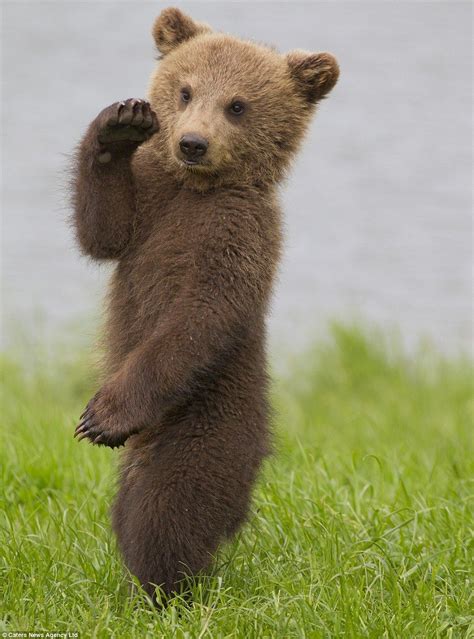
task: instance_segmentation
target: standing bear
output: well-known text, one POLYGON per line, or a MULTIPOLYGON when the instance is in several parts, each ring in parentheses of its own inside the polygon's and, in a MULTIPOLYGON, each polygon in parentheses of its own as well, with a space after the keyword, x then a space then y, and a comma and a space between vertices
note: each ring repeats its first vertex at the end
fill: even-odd
POLYGON ((116 260, 108 298, 103 385, 86 407, 75 435, 112 448, 126 443, 122 461, 119 492, 113 509, 113 526, 126 564, 152 598, 158 585, 167 595, 179 590, 182 578, 208 569, 219 543, 233 535, 246 518, 252 489, 261 463, 270 450, 268 388, 265 347, 265 320, 281 248, 281 218, 277 187, 300 143, 317 104, 336 84, 339 68, 332 54, 297 51, 282 55, 270 48, 215 32, 172 7, 159 14, 152 31, 161 56, 150 82, 148 99, 127 99, 105 108, 90 125, 77 151, 73 181, 74 225, 82 252, 97 260, 116 260))

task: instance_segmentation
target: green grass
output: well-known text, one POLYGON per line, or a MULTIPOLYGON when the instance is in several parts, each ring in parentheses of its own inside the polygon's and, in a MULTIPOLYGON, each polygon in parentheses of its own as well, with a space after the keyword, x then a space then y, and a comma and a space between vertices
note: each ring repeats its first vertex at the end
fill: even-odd
POLYGON ((336 325, 330 341, 306 354, 304 363, 294 366, 290 378, 275 383, 277 454, 266 467, 255 496, 252 518, 235 542, 220 552, 213 574, 193 584, 194 602, 190 605, 176 597, 165 611, 155 611, 143 595, 127 595, 128 577, 122 567, 110 529, 108 511, 114 491, 116 453, 72 440, 74 423, 94 385, 87 361, 29 357, 29 369, 6 356, 3 362, 1 477, 2 512, 0 545, 2 558, 0 630, 32 630, 79 631, 82 637, 216 637, 397 637, 474 637, 473 532, 473 426, 472 365, 465 360, 446 360, 428 351, 409 358, 379 337, 336 325))

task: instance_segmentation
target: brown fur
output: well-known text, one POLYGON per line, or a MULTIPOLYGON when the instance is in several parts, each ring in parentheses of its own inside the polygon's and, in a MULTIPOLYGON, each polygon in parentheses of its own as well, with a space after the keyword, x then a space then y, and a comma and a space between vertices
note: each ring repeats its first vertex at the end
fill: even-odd
POLYGON ((115 259, 117 263, 110 290, 106 331, 107 358, 105 383, 88 405, 75 434, 111 447, 127 442, 122 465, 120 489, 113 511, 113 523, 126 564, 151 595, 158 584, 169 594, 177 589, 182 576, 207 569, 220 542, 238 530, 247 513, 251 490, 263 458, 269 452, 268 387, 265 365, 265 319, 281 246, 281 223, 276 188, 298 146, 316 104, 335 84, 339 70, 332 55, 295 52, 283 56, 268 48, 210 31, 175 9, 166 9, 158 18, 152 30, 158 47, 164 55, 152 77, 149 92, 150 103, 131 101, 106 108, 91 124, 78 151, 74 189, 74 218, 81 250, 95 259, 115 259), (179 148, 181 135, 191 132, 207 139, 210 145, 201 165, 185 166, 179 148), (236 118, 227 106, 237 99, 246 104, 244 114, 236 118), (180 92, 184 85, 193 97, 186 105, 180 92))

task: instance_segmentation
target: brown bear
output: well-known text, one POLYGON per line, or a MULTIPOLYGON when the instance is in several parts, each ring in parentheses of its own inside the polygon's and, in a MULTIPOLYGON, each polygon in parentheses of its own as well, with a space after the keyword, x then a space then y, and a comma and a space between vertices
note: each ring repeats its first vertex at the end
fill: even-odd
POLYGON ((103 385, 88 405, 75 432, 77 437, 114 448, 127 442, 122 463, 119 492, 113 510, 113 526, 127 566, 153 597, 157 585, 167 594, 177 591, 184 576, 206 571, 219 544, 234 534, 246 518, 251 493, 260 465, 270 449, 268 389, 265 348, 265 320, 281 246, 281 218, 277 187, 298 147, 316 105, 335 85, 339 68, 332 54, 298 51, 283 56, 271 48, 215 32, 172 7, 159 14, 152 31, 161 57, 151 78, 149 100, 129 99, 106 107, 91 124, 77 151, 73 182, 74 223, 81 251, 97 260, 116 260, 108 301, 108 319, 105 329, 105 376, 103 385))

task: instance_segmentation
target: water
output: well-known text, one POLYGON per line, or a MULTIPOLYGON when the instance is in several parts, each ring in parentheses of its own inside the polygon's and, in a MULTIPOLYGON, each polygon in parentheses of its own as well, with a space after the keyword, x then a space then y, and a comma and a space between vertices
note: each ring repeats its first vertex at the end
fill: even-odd
MULTIPOLYGON (((398 327, 406 343, 414 344, 421 334, 428 336, 444 351, 466 350, 470 342, 472 237, 471 228, 471 8, 469 3, 340 3, 195 3, 178 5, 220 30, 274 44, 283 52, 292 48, 333 51, 339 59, 342 72, 340 82, 328 100, 324 101, 284 191, 287 231, 286 251, 270 324, 272 343, 289 351, 303 347, 316 332, 324 330, 328 318, 363 318, 383 326, 398 327)), ((96 316, 108 272, 79 257, 66 222, 68 211, 64 190, 66 159, 90 120, 108 103, 131 96, 143 96, 155 56, 149 28, 163 4, 134 2, 66 3, 21 2, 3 4, 3 219, 2 252, 4 338, 8 340, 20 323, 29 324, 39 336, 38 317, 42 317, 49 334, 74 321, 76 332, 89 330, 79 320, 96 316)))

